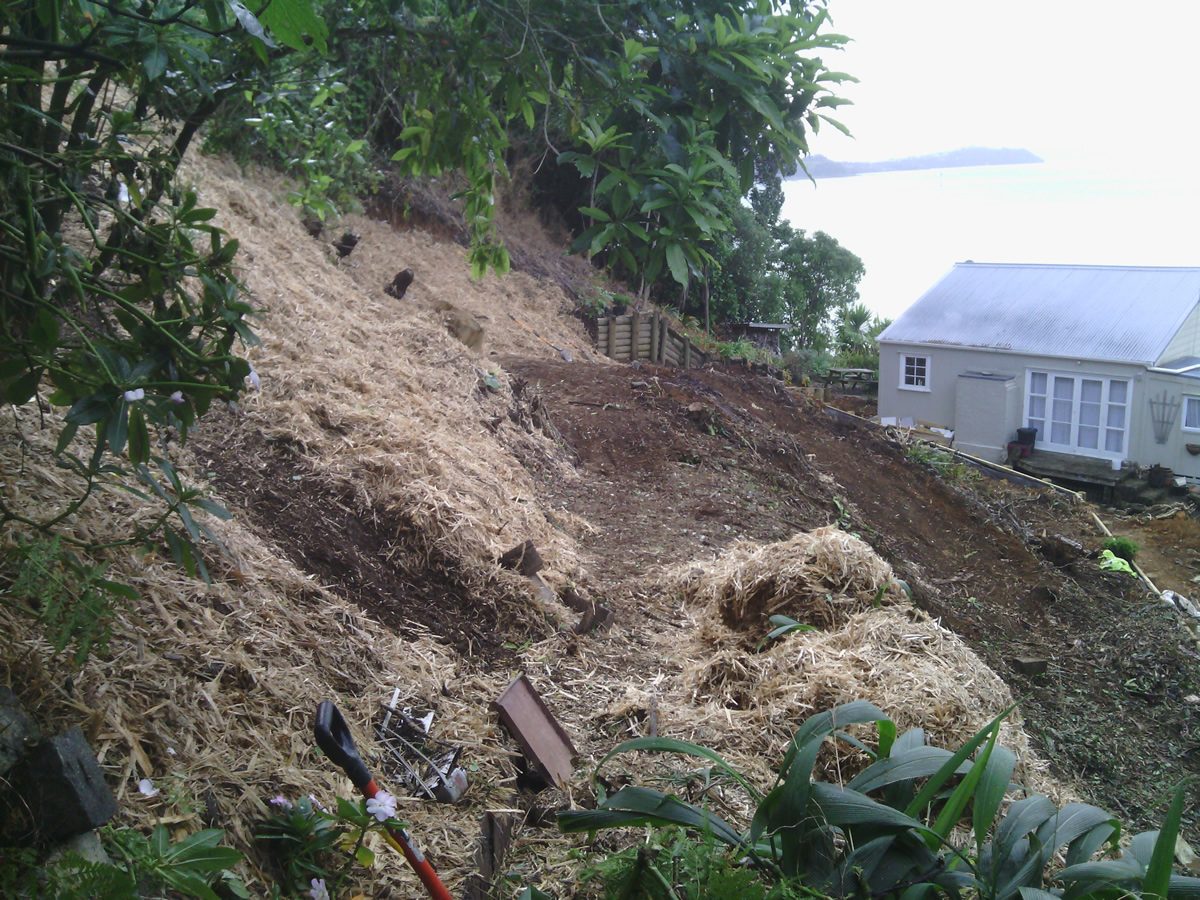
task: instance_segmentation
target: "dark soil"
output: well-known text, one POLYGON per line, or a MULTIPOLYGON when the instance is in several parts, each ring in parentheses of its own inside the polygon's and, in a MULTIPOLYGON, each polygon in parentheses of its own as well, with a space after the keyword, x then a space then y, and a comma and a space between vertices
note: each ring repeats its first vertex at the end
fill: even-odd
POLYGON ((403 635, 426 630, 446 641, 472 664, 484 668, 514 660, 509 636, 496 629, 481 627, 481 623, 507 621, 494 606, 496 592, 475 592, 464 586, 455 562, 434 557, 416 547, 415 531, 393 513, 366 505, 348 485, 315 475, 297 448, 287 442, 267 440, 251 423, 226 415, 224 420, 193 438, 196 456, 226 497, 237 497, 244 507, 236 511, 275 542, 281 554, 369 615, 403 635))
POLYGON ((862 535, 913 587, 915 601, 964 638, 1010 686, 1034 740, 1059 778, 1076 784, 1091 802, 1109 808, 1134 829, 1156 827, 1174 784, 1200 772, 1200 709, 1183 698, 1197 692, 1198 658, 1172 613, 1133 578, 1102 572, 1087 554, 1073 561, 1043 549, 1062 537, 1094 552, 1101 540, 1085 506, 1053 492, 1024 490, 953 468, 947 478, 906 456, 905 449, 875 429, 838 422, 776 382, 748 375, 507 359, 504 366, 538 388, 555 424, 577 457, 584 479, 565 483, 542 481, 546 501, 572 509, 599 529, 581 542, 600 584, 593 585, 622 616, 670 617, 640 590, 648 572, 720 549, 740 537, 769 541, 833 522, 862 535), (1012 666, 1016 656, 1045 659, 1049 669, 1043 676, 1022 676, 1012 666))

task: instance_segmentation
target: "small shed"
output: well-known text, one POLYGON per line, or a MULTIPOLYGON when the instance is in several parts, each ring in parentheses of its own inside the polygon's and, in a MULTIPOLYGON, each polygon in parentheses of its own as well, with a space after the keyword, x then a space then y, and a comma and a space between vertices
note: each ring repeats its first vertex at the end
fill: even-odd
POLYGON ((735 339, 746 339, 758 347, 771 352, 777 356, 781 354, 781 334, 790 326, 779 323, 747 322, 730 325, 730 329, 735 339))
POLYGON ((959 263, 880 335, 879 415, 926 420, 953 429, 960 448, 998 461, 1005 459, 1019 428, 1036 430, 1036 449, 1077 459, 1080 470, 1100 462, 1117 471, 1124 463, 1164 466, 1193 482, 1200 482, 1200 268, 966 263, 959 263))

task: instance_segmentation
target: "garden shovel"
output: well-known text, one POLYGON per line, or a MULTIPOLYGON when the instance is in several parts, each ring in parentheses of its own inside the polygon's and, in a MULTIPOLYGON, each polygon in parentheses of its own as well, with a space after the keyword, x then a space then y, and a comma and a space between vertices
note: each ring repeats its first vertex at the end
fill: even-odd
MULTIPOLYGON (((332 701, 322 701, 318 706, 314 730, 316 742, 327 757, 343 769, 358 790, 369 799, 375 797, 380 790, 358 753, 351 734, 340 712, 332 701)), ((385 836, 395 849, 403 854, 433 900, 452 900, 452 896, 440 880, 435 870, 404 829, 388 825, 385 836)))

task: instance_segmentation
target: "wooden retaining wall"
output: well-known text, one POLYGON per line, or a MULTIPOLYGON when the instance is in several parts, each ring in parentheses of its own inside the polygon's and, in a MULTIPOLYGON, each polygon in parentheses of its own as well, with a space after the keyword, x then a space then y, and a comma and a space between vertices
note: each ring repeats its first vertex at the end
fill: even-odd
POLYGON ((597 319, 598 348, 608 357, 620 361, 646 360, 655 364, 686 368, 703 366, 709 362, 708 356, 693 346, 687 337, 675 331, 659 312, 643 314, 635 312, 627 315, 615 316, 597 319))

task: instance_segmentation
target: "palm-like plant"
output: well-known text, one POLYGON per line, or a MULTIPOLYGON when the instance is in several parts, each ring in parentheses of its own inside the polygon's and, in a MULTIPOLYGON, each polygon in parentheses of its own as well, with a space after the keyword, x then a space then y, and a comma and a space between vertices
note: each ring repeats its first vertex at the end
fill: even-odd
POLYGON ((1043 897, 1122 896, 1141 891, 1147 896, 1189 896, 1200 890, 1200 880, 1172 874, 1172 855, 1182 809, 1182 793, 1178 793, 1162 831, 1138 835, 1122 859, 1091 862, 1092 856, 1105 845, 1115 848, 1121 824, 1108 813, 1089 804, 1071 803, 1060 808, 1040 794, 1015 800, 1000 814, 1016 762, 1014 754, 997 743, 1001 722, 1011 709, 998 716, 956 752, 928 745, 921 728, 898 735, 895 724, 880 709, 865 701, 855 701, 811 717, 797 730, 780 766, 775 784, 764 794, 712 749, 666 738, 640 738, 620 744, 597 765, 597 773, 614 756, 634 751, 671 752, 699 758, 743 789, 757 808, 748 827, 737 827, 714 813, 657 790, 631 785, 607 797, 597 781, 599 801, 596 809, 559 813, 559 828, 570 833, 638 825, 685 829, 706 834, 728 847, 733 858, 754 867, 764 883, 838 897, 896 896, 907 899, 944 894, 955 898, 965 891, 990 900, 1043 897), (871 765, 843 786, 813 779, 818 752, 828 739, 848 743, 872 757, 871 765), (876 727, 874 748, 846 733, 847 727, 866 724, 876 727), (1067 865, 1052 878, 1064 887, 1046 887, 1047 868, 1061 851, 1067 865), (971 842, 950 841, 952 831, 970 829, 971 842))

